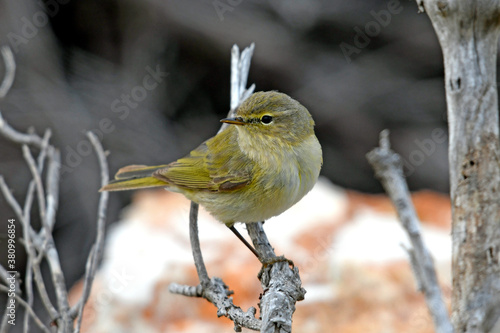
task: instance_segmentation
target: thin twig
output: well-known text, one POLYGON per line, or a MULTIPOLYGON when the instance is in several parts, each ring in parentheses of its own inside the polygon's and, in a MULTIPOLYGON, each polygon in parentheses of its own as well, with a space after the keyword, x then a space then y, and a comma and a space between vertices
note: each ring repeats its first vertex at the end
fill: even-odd
POLYGON ((12 87, 14 81, 16 68, 16 64, 14 58, 13 52, 9 46, 2 46, 0 51, 4 60, 5 68, 5 73, 4 78, 0 86, 0 99, 4 98, 12 87))
POLYGON ((236 331, 241 331, 241 327, 244 327, 255 330, 259 330, 261 326, 260 321, 255 318, 256 309, 252 307, 245 313, 240 307, 233 304, 232 300, 228 296, 232 294, 225 283, 219 278, 215 277, 210 280, 202 256, 198 234, 197 218, 199 205, 191 201, 190 216, 190 238, 193 255, 194 260, 200 282, 199 286, 190 286, 175 284, 169 285, 169 291, 173 293, 180 294, 191 297, 203 297, 216 306, 218 310, 217 316, 226 316, 234 322, 236 331))
MULTIPOLYGON (((7 202, 14 211, 19 220, 23 226, 23 228, 29 228, 30 226, 26 225, 24 218, 23 213, 19 204, 12 194, 5 182, 3 177, 0 175, 0 189, 7 201, 7 202)), ((43 301, 45 306, 49 312, 52 318, 59 316, 57 310, 53 307, 44 285, 43 280, 41 273, 39 269, 39 265, 35 263, 36 267, 34 267, 35 279, 43 301)), ((26 235, 25 238, 25 245, 27 253, 34 258, 36 257, 34 250, 31 246, 32 244, 30 241, 26 242, 26 235)))
MULTIPOLYGON (((28 306, 31 307, 33 306, 33 286, 32 271, 33 267, 32 264, 33 258, 30 256, 27 257, 26 271, 25 278, 26 300, 28 306)), ((24 332, 27 333, 29 332, 29 315, 28 311, 26 311, 24 317, 24 332)))
MULTIPOLYGON (((51 273, 52 282, 55 289, 60 318, 58 320, 60 326, 62 330, 71 325, 71 320, 69 316, 69 307, 66 284, 59 257, 51 232, 51 227, 47 219, 46 200, 44 189, 40 174, 37 169, 35 162, 27 145, 23 145, 22 150, 32 175, 35 182, 39 207, 39 213, 43 228, 45 238, 44 255, 48 262, 51 273)), ((53 163, 57 163, 57 157, 54 156, 53 163)), ((53 169, 57 172, 58 168, 53 169)), ((57 201, 53 200, 53 204, 57 201)), ((50 176, 59 177, 53 175, 50 176)))
POLYGON ((202 284, 200 284, 196 286, 183 285, 175 283, 171 283, 169 286, 169 291, 174 294, 179 294, 184 296, 193 297, 203 297, 203 289, 201 285, 202 284))
POLYGON ((417 281, 417 285, 421 286, 428 307, 438 333, 449 333, 453 332, 453 328, 451 324, 446 306, 443 300, 441 291, 436 274, 432 258, 424 243, 420 233, 420 223, 418 219, 413 205, 410 198, 410 194, 406 183, 403 176, 403 171, 401 159, 395 152, 390 149, 389 134, 389 130, 383 130, 380 135, 380 147, 374 149, 367 154, 367 158, 392 201, 397 211, 402 226, 407 233, 412 244, 412 248, 410 254, 410 261, 413 267, 417 281))
MULTIPOLYGON (((9 273, 4 267, 0 265, 0 277, 6 285, 10 284, 9 277, 9 273)), ((16 278, 16 292, 20 293, 19 283, 16 278)))
POLYGON ((65 279, 60 263, 59 254, 55 246, 52 237, 48 242, 46 251, 45 256, 49 265, 53 285, 55 290, 58 308, 60 316, 57 320, 58 326, 63 331, 69 329, 72 325, 72 321, 69 315, 69 308, 68 297, 65 279))
MULTIPOLYGON (((56 319, 59 315, 58 311, 54 308, 51 302, 45 287, 42 276, 41 271, 39 267, 39 263, 34 262, 33 270, 36 284, 43 302, 52 319, 56 319)), ((30 228, 30 226, 26 225, 23 214, 21 208, 19 204, 14 197, 6 184, 3 177, 0 175, 0 189, 7 201, 10 206, 14 211, 19 220, 23 226, 23 228, 30 228)), ((36 255, 33 251, 35 250, 31 247, 32 243, 31 242, 27 242, 25 237, 25 247, 27 252, 29 256, 36 258, 36 255)))
POLYGON ((94 274, 93 268, 93 264, 95 256, 95 245, 92 247, 86 262, 86 271, 84 280, 84 284, 81 298, 77 304, 78 306, 72 308, 72 311, 70 311, 70 315, 73 319, 76 315, 77 321, 77 323, 74 332, 79 333, 81 329, 81 325, 83 317, 84 308, 90 294, 91 286, 93 282, 94 274), (71 312, 75 310, 73 309, 78 309, 75 316, 71 312))
POLYGON ((210 281, 203 259, 198 235, 198 224, 197 220, 198 212, 199 205, 195 202, 191 202, 190 211, 190 221, 189 225, 190 235, 190 239, 192 250, 194 260, 200 282, 204 288, 210 281))
POLYGON ((255 47, 255 43, 251 43, 250 47, 245 48, 241 55, 241 59, 239 63, 239 77, 240 75, 239 84, 239 100, 236 106, 238 106, 252 93, 255 88, 254 84, 251 85, 250 88, 246 89, 247 81, 252 58, 255 47))
POLYGON ((60 316, 58 310, 54 306, 51 301, 47 291, 40 267, 39 263, 33 262, 33 274, 37 288, 39 294, 45 307, 49 314, 51 320, 55 320, 60 316))
POLYGON ((232 298, 227 297, 232 293, 221 279, 217 277, 213 277, 202 289, 201 285, 195 287, 176 284, 172 284, 168 287, 170 292, 191 297, 202 297, 206 299, 217 307, 217 317, 225 316, 234 322, 236 331, 240 332, 242 327, 254 330, 259 331, 261 327, 261 321, 255 317, 256 311, 255 307, 250 307, 248 311, 244 312, 241 308, 233 304, 232 298))
POLYGON ((39 213, 42 225, 45 229, 45 235, 47 240, 52 237, 50 235, 50 229, 46 217, 46 200, 44 191, 44 187, 41 178, 41 176, 28 146, 24 144, 22 147, 23 155, 27 163, 32 176, 35 183, 38 202, 39 208, 39 213))
MULTIPOLYGON (((9 299, 5 304, 5 310, 2 321, 0 325, 0 333, 7 333, 10 329, 12 326, 12 324, 8 322, 13 319, 11 315, 12 314, 16 315, 18 304, 16 301, 13 305, 9 299)), ((16 289, 16 292, 19 293, 19 289, 16 289)), ((10 293, 10 289, 9 287, 9 291, 10 293)), ((11 299, 11 297, 8 298, 11 299)), ((28 312, 25 313, 28 314, 28 312)))
MULTIPOLYGON (((10 328, 8 322, 10 318, 6 315, 4 315, 0 324, 0 333, 7 333, 10 328)), ((10 305, 7 303, 5 305, 5 314, 7 314, 8 309, 6 308, 10 305)))
MULTIPOLYGON (((236 44, 232 46, 231 55, 231 75, 230 98, 230 109, 227 117, 232 117, 239 105, 255 91, 255 84, 252 84, 247 90, 246 88, 249 70, 255 46, 253 42, 250 46, 244 49, 240 56, 239 48, 236 44)), ((219 130, 219 133, 230 125, 224 123, 219 130)))
MULTIPOLYGON (((38 174, 42 174, 48 149, 49 145, 49 141, 51 136, 51 130, 46 130, 43 138, 40 152, 37 159, 37 164, 38 174)), ((35 181, 32 179, 29 184, 23 210, 26 224, 30 225, 30 213, 33 202, 33 198, 35 187, 35 181)))
MULTIPOLYGON (((23 231, 25 240, 31 239, 32 243, 28 243, 29 246, 33 245, 40 250, 39 255, 32 261, 34 263, 40 264, 43 256, 43 250, 45 245, 43 240, 45 232, 44 227, 37 234, 31 225, 31 213, 36 185, 34 179, 32 179, 29 184, 24 204, 23 212, 24 216, 23 231), (28 234, 24 234, 25 229, 28 234)), ((40 175, 43 173, 45 162, 47 155, 51 155, 55 153, 55 148, 48 144, 52 134, 50 129, 47 129, 44 134, 41 147, 40 148, 40 152, 37 158, 37 170, 40 175)))
POLYGON ((53 151, 49 154, 49 158, 46 179, 47 192, 46 195, 46 205, 47 203, 46 212, 46 217, 48 228, 51 233, 55 224, 56 214, 58 208, 59 198, 59 173, 61 164, 60 161, 60 154, 58 150, 52 149, 53 151))
MULTIPOLYGON (((95 275, 97 271, 97 266, 101 259, 103 254, 103 249, 105 237, 105 227, 107 204, 109 196, 109 192, 101 192, 98 209, 97 222, 97 230, 96 239, 89 254, 87 261, 82 295, 79 301, 70 311, 70 317, 74 319, 76 317, 78 318, 75 333, 79 332, 83 315, 84 307, 88 300, 95 275)), ((109 182, 109 175, 108 166, 105 153, 103 148, 97 137, 91 132, 87 132, 87 136, 95 149, 98 159, 101 172, 101 186, 103 186, 109 182)))
POLYGON ((230 96, 230 110, 235 110, 239 104, 240 92, 239 87, 240 89, 240 72, 239 68, 240 60, 240 55, 239 48, 235 43, 231 50, 231 76, 230 85, 231 83, 230 91, 231 95, 230 96))
POLYGON ((23 214, 22 209, 5 182, 4 178, 0 174, 0 189, 9 205, 13 210, 20 222, 23 220, 23 214))
MULTIPOLYGON (((0 324, 0 333, 7 333, 11 326, 8 322, 12 319, 9 315, 10 310, 11 311, 15 312, 17 308, 17 304, 18 303, 14 304, 14 310, 11 304, 8 300, 5 305, 5 310, 4 315, 0 324)), ((10 289, 11 281, 8 280, 13 278, 11 277, 12 272, 8 272, 4 267, 0 265, 0 276, 1 278, 9 288, 7 289, 10 294, 11 291, 11 287, 10 289)), ((19 280, 19 275, 16 271, 16 275, 14 280, 15 290, 16 295, 20 295, 21 293, 20 285, 19 280)), ((10 299, 10 295, 7 295, 10 299)))
MULTIPOLYGON (((32 228, 30 224, 30 207, 31 209, 33 195, 29 195, 31 189, 31 193, 33 193, 35 184, 33 179, 30 184, 25 202, 24 217, 19 219, 23 227, 23 235, 25 248, 29 259, 27 263, 26 282, 26 286, 28 298, 28 304, 30 304, 29 299, 29 294, 31 291, 31 279, 27 276, 32 269, 35 281, 38 291, 43 303, 51 318, 53 320, 59 317, 59 313, 53 305, 48 294, 43 278, 40 267, 40 262, 43 255, 44 247, 44 242, 42 238, 43 235, 39 236, 32 228), (35 245, 40 250, 40 256, 36 255, 35 245)), ((39 159, 39 170, 43 170, 43 159, 39 159)))
POLYGON ((43 143, 42 138, 35 134, 27 134, 21 133, 13 129, 5 120, 0 111, 0 133, 6 138, 16 143, 23 144, 31 145, 35 147, 40 148, 43 143))

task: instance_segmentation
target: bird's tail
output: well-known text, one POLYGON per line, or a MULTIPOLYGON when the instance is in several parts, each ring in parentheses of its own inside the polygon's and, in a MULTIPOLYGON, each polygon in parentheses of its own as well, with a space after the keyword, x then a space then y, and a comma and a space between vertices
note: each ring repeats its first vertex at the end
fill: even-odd
POLYGON ((166 167, 166 165, 157 166, 135 165, 131 165, 119 169, 115 176, 115 179, 110 182, 106 185, 102 187, 99 191, 116 191, 138 189, 156 187, 164 187, 168 185, 168 183, 154 177, 153 174, 156 170, 166 167))

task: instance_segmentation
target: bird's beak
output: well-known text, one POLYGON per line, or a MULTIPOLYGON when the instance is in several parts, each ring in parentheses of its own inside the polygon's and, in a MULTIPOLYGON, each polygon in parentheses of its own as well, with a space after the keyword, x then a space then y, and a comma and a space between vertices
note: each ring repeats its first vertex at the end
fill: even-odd
POLYGON ((220 120, 220 122, 231 124, 240 125, 244 125, 246 124, 243 119, 244 118, 238 117, 234 117, 236 118, 225 118, 220 120))

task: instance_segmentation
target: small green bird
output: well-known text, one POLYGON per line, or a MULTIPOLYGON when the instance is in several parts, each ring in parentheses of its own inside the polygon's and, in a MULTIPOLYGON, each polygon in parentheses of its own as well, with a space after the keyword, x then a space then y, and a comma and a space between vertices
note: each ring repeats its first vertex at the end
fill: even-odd
POLYGON ((246 223, 263 221, 280 214, 299 201, 316 183, 322 164, 322 150, 314 132, 314 122, 308 110, 297 101, 282 93, 272 91, 254 93, 239 106, 233 118, 222 119, 221 122, 233 124, 206 141, 188 155, 170 164, 157 166, 131 165, 120 169, 113 180, 100 191, 114 191, 156 187, 163 187, 171 191, 182 193, 190 200, 200 204, 219 221, 231 227, 236 221, 246 223))

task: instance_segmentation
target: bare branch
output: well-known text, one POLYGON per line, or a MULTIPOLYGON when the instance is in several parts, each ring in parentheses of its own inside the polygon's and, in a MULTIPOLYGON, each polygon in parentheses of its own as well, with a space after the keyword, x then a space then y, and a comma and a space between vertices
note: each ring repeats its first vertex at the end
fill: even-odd
POLYGON ((46 309, 49 313, 51 320, 55 320, 59 317, 59 313, 52 303, 49 296, 44 282, 39 263, 35 262, 33 264, 33 269, 34 277, 38 292, 46 309))
MULTIPOLYGON (((32 277, 33 263, 32 264, 33 259, 30 255, 29 257, 28 255, 27 260, 25 278, 25 283, 24 283, 26 291, 26 300, 27 304, 31 309, 33 305, 33 281, 32 277)), ((25 312, 24 321, 24 332, 27 333, 29 332, 29 315, 28 311, 25 312)))
MULTIPOLYGON (((33 297, 32 280, 33 276, 44 305, 49 313, 52 320, 57 322, 58 331, 67 332, 73 329, 73 321, 75 314, 79 314, 76 333, 80 328, 83 308, 87 300, 94 277, 97 270, 97 264, 102 256, 104 239, 106 208, 109 194, 105 191, 101 194, 98 211, 97 233, 96 240, 88 259, 84 294, 73 316, 69 306, 65 280, 61 267, 59 257, 52 235, 58 205, 60 158, 60 153, 48 143, 51 135, 50 129, 46 131, 43 139, 35 134, 26 134, 18 132, 8 125, 0 115, 0 133, 8 139, 23 145, 23 154, 33 178, 28 187, 23 210, 16 200, 0 175, 0 189, 21 223, 23 227, 23 242, 28 255, 26 278, 27 302, 18 297, 19 303, 26 307, 27 311, 24 320, 24 331, 29 332, 29 318, 31 317, 43 331, 50 332, 34 313, 32 307, 33 297), (40 268, 40 263, 44 257, 48 262, 52 280, 56 295, 58 310, 53 306, 47 292, 40 268), (30 226, 30 214, 36 192, 42 226, 39 234, 30 226), (36 164, 28 145, 41 149, 36 164), (48 161, 45 188, 42 179, 42 175, 46 158, 48 161)), ((103 186, 109 179, 105 153, 95 135, 88 132, 88 136, 96 151, 101 169, 101 177, 103 186)), ((4 82, 7 92, 11 85, 8 76, 4 82)), ((0 267, 0 275, 5 270, 0 267)), ((9 60, 4 53, 4 60, 9 60)))
MULTIPOLYGON (((107 203, 109 196, 109 192, 101 192, 98 209, 97 226, 97 233, 95 242, 89 254, 87 261, 84 281, 84 285, 81 298, 75 306, 71 309, 69 314, 71 318, 78 318, 76 327, 74 332, 79 333, 83 316, 84 307, 88 300, 95 275, 97 271, 97 266, 102 257, 105 237, 105 221, 106 217, 107 203)), ((95 149, 99 162, 101 173, 101 186, 103 186, 109 182, 109 174, 106 156, 101 144, 96 136, 91 132, 87 132, 87 136, 95 149)))
MULTIPOLYGON (((8 323, 9 319, 12 319, 8 316, 9 310, 13 310, 10 306, 10 302, 6 302, 5 307, 5 311, 4 315, 0 324, 0 333, 7 333, 10 327, 8 323)), ((12 272, 8 272, 4 267, 0 265, 0 278, 6 285, 10 287, 11 283, 12 282, 8 280, 12 277, 8 275, 12 274, 12 272)), ((20 294, 21 292, 18 275, 14 280, 16 296, 20 294)), ((17 302, 14 306, 14 311, 17 306, 17 302)), ((7 288, 7 291, 10 292, 10 288, 7 288)), ((5 287, 1 283, 0 286, 5 287)), ((11 298, 10 296, 9 294, 9 298, 11 298)))
POLYGON ((59 254, 56 249, 52 238, 51 238, 47 245, 45 256, 49 265, 51 274, 52 282, 55 289, 57 301, 58 309, 60 316, 58 320, 58 327, 64 332, 69 329, 72 325, 72 321, 69 315, 69 307, 67 290, 64 275, 61 267, 59 258, 59 254))
POLYGON ((6 199, 6 200, 9 205, 13 210, 17 217, 18 217, 19 221, 23 221, 23 213, 21 207, 15 198, 5 182, 4 178, 0 174, 0 189, 6 199))
MULTIPOLYGON (((10 284, 9 280, 8 282, 9 275, 8 271, 2 266, 0 264, 0 277, 4 282, 6 284, 10 284)), ((17 281, 16 279, 16 292, 20 293, 19 283, 18 279, 17 281)))
POLYGON ((174 294, 177 294, 190 297, 203 297, 203 289, 201 285, 193 286, 183 285, 175 283, 171 283, 169 286, 169 291, 174 294))
MULTIPOLYGON (((8 323, 9 319, 10 319, 8 315, 7 316, 9 309, 9 302, 6 302, 5 307, 5 311, 4 315, 0 324, 0 333, 6 333, 9 329, 8 323)), ((10 286, 11 282, 9 280, 10 276, 8 275, 12 274, 12 272, 8 272, 4 267, 0 265, 0 277, 6 285, 6 286, 10 286)), ((18 277, 17 275, 15 279, 14 281, 16 294, 20 295, 21 293, 20 285, 18 277)), ((6 289, 10 292, 10 288, 6 289)), ((17 307, 17 303, 13 306, 17 307)), ((4 286, 0 284, 0 286, 2 286, 3 287, 4 286)))
POLYGON ((246 226, 247 230, 256 250, 259 254, 259 256, 263 262, 274 260, 276 257, 274 250, 270 244, 266 234, 265 233, 262 226, 263 222, 259 222, 257 223, 247 223, 246 226))
MULTIPOLYGON (((31 215, 30 217, 32 207, 35 189, 35 181, 32 179, 29 184, 27 192, 25 199, 23 211, 24 219, 22 222, 23 228, 23 236, 26 242, 25 246, 30 246, 34 245, 39 248, 42 249, 44 245, 41 236, 45 231, 40 231, 40 235, 36 233, 34 229, 31 226, 31 215)), ((39 155, 37 159, 38 169, 38 173, 42 173, 43 171, 45 160, 49 147, 52 148, 49 144, 49 142, 51 135, 51 131, 46 129, 44 136, 42 140, 42 144, 41 149, 39 155)), ((40 263, 41 257, 33 260, 40 263)), ((51 149, 51 153, 55 150, 51 149)))
POLYGON ((264 291, 261 297, 260 305, 262 320, 261 332, 271 333, 274 332, 291 332, 292 328, 292 317, 295 310, 295 302, 303 300, 306 292, 301 286, 301 281, 297 267, 293 267, 293 263, 284 257, 277 257, 265 234, 261 222, 246 224, 247 230, 256 250, 259 254, 260 258, 263 263, 263 267, 259 275, 260 280, 264 291))
POLYGON ((190 234, 190 239, 192 250, 194 260, 200 282, 204 288, 210 281, 203 259, 198 235, 198 226, 197 219, 199 206, 197 203, 191 202, 190 211, 190 221, 189 226, 190 234))
POLYGON ((438 333, 449 333, 453 332, 453 328, 449 319, 445 303, 443 302, 441 290, 439 286, 433 262, 429 252, 425 246, 420 233, 420 223, 418 219, 413 205, 411 201, 409 191, 403 176, 402 162, 399 156, 390 149, 389 134, 388 130, 384 130, 380 135, 380 147, 374 149, 367 154, 367 158, 384 187, 396 209, 402 226, 407 233, 412 245, 410 252, 410 261, 416 277, 417 283, 421 288, 426 300, 426 302, 438 333))
POLYGON ((254 307, 250 307, 248 311, 244 313, 241 308, 233 304, 232 299, 227 296, 232 293, 221 279, 217 277, 212 278, 208 287, 203 289, 203 297, 215 305, 218 309, 217 314, 219 317, 224 316, 230 319, 234 322, 236 331, 241 331, 241 327, 243 327, 254 330, 261 330, 261 321, 255 318, 256 310, 254 307))
MULTIPOLYGON (((42 143, 39 155, 37 159, 37 165, 38 173, 42 173, 44 168, 45 160, 49 146, 49 142, 51 135, 51 131, 47 129, 42 140, 42 143)), ((32 179, 29 184, 23 210, 25 219, 28 226, 30 223, 29 218, 30 220, 30 213, 33 201, 33 197, 35 188, 35 181, 32 179)))
MULTIPOLYGON (((10 318, 6 315, 4 315, 0 324, 0 333, 7 333, 10 328, 8 322, 10 318)), ((8 303, 6 303, 5 306, 5 311, 7 311, 8 303)), ((17 308, 17 303, 16 306, 17 308)))
POLYGON ((56 150, 51 147, 51 154, 49 155, 49 159, 46 178, 47 191, 46 196, 46 216, 47 224, 49 228, 49 232, 52 232, 55 222, 59 199, 59 172, 61 163, 60 162, 60 153, 56 150))
MULTIPOLYGON (((227 117, 232 117, 238 106, 255 91, 255 85, 253 84, 247 89, 245 88, 247 84, 248 75, 255 45, 253 42, 250 46, 244 49, 240 56, 239 48, 236 44, 232 46, 231 55, 231 75, 230 98, 230 110, 227 117)), ((224 123, 219 130, 219 133, 230 125, 224 123)))
MULTIPOLYGON (((36 283, 43 302, 51 317, 53 319, 57 318, 59 314, 57 310, 53 306, 51 302, 45 287, 39 265, 35 260, 34 267, 34 274, 36 283)), ((24 219, 23 214, 21 208, 13 196, 11 192, 8 188, 2 176, 0 176, 0 189, 9 204, 16 214, 19 220, 22 224, 24 229, 28 230, 32 226, 27 225, 24 219)), ((33 243, 29 241, 29 239, 25 234, 25 247, 27 252, 30 257, 36 258, 36 254, 34 251, 33 243)))
MULTIPOLYGON (((103 253, 103 249, 105 237, 105 226, 107 206, 109 196, 109 192, 101 192, 99 201, 97 219, 97 232, 95 244, 95 259, 93 264, 95 272, 97 263, 101 260, 103 253)), ((105 153, 103 149, 101 144, 95 135, 91 132, 87 132, 87 136, 90 140, 96 152, 98 159, 101 172, 101 186, 106 185, 109 181, 109 175, 108 166, 105 153)))
POLYGON ((31 174, 35 183, 35 187, 39 206, 40 216, 41 221, 42 225, 45 229, 45 235, 47 239, 49 239, 50 229, 46 217, 46 203, 43 183, 42 182, 40 172, 39 172, 28 146, 24 144, 22 147, 23 155, 26 161, 31 172, 31 174))
POLYGON ((428 13, 443 52, 449 136, 449 147, 448 151, 450 178, 450 189, 452 212, 452 238, 453 242, 452 261, 453 288, 452 321, 457 332, 490 332, 500 319, 500 225, 500 134, 498 104, 497 56, 500 33, 500 2, 485 0, 456 0, 452 1, 432 0, 418 0, 419 5, 428 13))
POLYGON ((16 143, 23 144, 32 145, 40 149, 43 143, 42 138, 35 134, 27 134, 21 133, 13 129, 4 119, 0 112, 0 133, 6 138, 16 143))
POLYGON ((233 304, 232 300, 228 296, 232 294, 225 283, 219 278, 215 277, 210 279, 203 261, 198 234, 197 218, 199 205, 191 201, 190 218, 190 238, 194 261, 200 281, 200 285, 196 286, 191 286, 175 284, 169 286, 169 292, 191 297, 203 297, 216 306, 218 310, 218 316, 226 316, 234 322, 236 331, 241 331, 241 327, 244 327, 255 330, 259 330, 261 321, 255 318, 256 309, 252 307, 245 313, 240 307, 233 304))
POLYGON ((7 94, 12 86, 15 77, 16 65, 12 51, 9 46, 2 46, 0 50, 4 61, 5 67, 5 73, 4 78, 0 86, 0 99, 4 98, 7 94))
MULTIPOLYGON (((39 205, 40 217, 44 232, 44 248, 41 253, 45 255, 50 268, 53 285, 55 289, 60 318, 58 320, 59 326, 63 331, 72 325, 69 315, 69 307, 66 284, 63 272, 60 264, 59 255, 55 246, 51 231, 51 227, 48 222, 47 218, 46 203, 46 198, 44 193, 44 189, 40 174, 36 166, 35 162, 27 145, 23 145, 23 155, 27 162, 36 186, 37 196, 39 205)), ((53 165, 51 172, 58 172, 58 167, 53 165)), ((58 163, 58 156, 52 158, 52 163, 58 163)), ((58 175, 49 174, 48 176, 58 178, 58 175)), ((53 205, 58 201, 52 198, 53 205)), ((35 265, 39 266, 37 260, 35 260, 35 265)))
POLYGON ((91 288, 95 274, 95 272, 93 269, 93 264, 95 260, 95 244, 91 249, 91 250, 87 259, 86 266, 86 270, 82 295, 78 303, 70 310, 70 315, 74 320, 75 316, 77 319, 77 323, 74 332, 76 333, 80 332, 82 319, 83 319, 83 311, 86 303, 90 294, 91 288))
POLYGON ((240 56, 239 48, 235 43, 231 50, 231 76, 230 85, 231 83, 230 90, 230 111, 235 110, 239 104, 240 92, 239 87, 240 89, 240 70, 239 72, 240 56))

